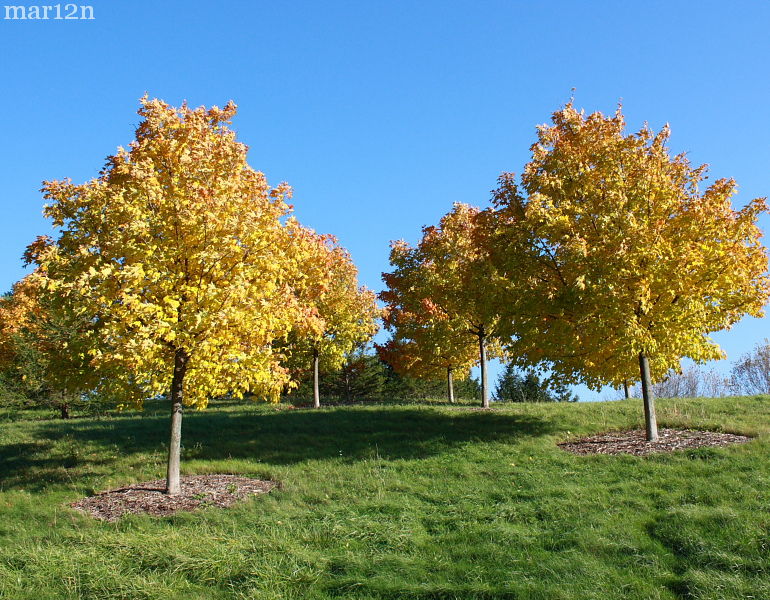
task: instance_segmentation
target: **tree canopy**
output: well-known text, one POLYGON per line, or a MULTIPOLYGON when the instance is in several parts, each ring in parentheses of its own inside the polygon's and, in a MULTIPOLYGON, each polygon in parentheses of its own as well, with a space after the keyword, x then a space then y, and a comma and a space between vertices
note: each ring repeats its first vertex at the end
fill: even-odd
POLYGON ((0 369, 15 387, 36 405, 47 405, 59 410, 62 418, 69 418, 69 406, 92 388, 95 382, 93 375, 88 366, 87 347, 88 338, 100 324, 82 316, 70 315, 58 309, 43 292, 42 286, 44 279, 36 270, 15 284, 11 292, 0 299, 0 369))
POLYGON ((708 334, 728 328, 745 315, 760 316, 768 297, 767 259, 756 220, 767 207, 763 199, 755 199, 738 211, 730 205, 737 185, 730 179, 719 179, 701 192, 707 167, 693 167, 684 153, 671 157, 667 146, 668 126, 656 133, 646 126, 636 133, 625 134, 625 121, 620 109, 612 116, 579 112, 570 104, 553 114, 553 124, 541 126, 522 178, 523 194, 511 174, 502 175, 494 197, 497 209, 495 261, 503 279, 508 281, 510 304, 503 304, 503 327, 510 340, 510 352, 524 364, 544 364, 568 382, 582 382, 593 388, 646 377, 635 374, 637 362, 648 364, 654 380, 659 380, 685 356, 698 362, 725 356, 708 334))
POLYGON ((306 317, 291 333, 285 349, 290 367, 296 372, 303 372, 311 363, 314 375, 314 406, 320 406, 318 381, 319 369, 334 370, 341 368, 346 362, 347 357, 358 347, 367 343, 378 330, 377 318, 381 317, 374 293, 358 284, 358 271, 348 252, 338 244, 336 239, 329 235, 319 235, 309 229, 296 225, 291 230, 293 246, 302 256, 296 280, 291 284, 295 295, 306 317))
POLYGON ((394 332, 392 345, 383 347, 383 356, 401 371, 431 376, 436 368, 456 368, 464 373, 477 359, 481 369, 482 405, 488 408, 489 398, 486 365, 487 356, 500 356, 500 347, 494 336, 498 320, 493 301, 499 289, 489 254, 487 231, 480 218, 478 209, 465 204, 456 203, 437 225, 423 228, 423 236, 415 248, 402 241, 392 243, 390 259, 394 271, 382 274, 387 287, 380 297, 387 303, 385 325, 394 332), (400 359, 393 356, 402 352, 400 359))
POLYGON ((143 98, 135 141, 109 158, 98 178, 78 186, 67 180, 45 182, 46 214, 61 231, 57 240, 41 238, 29 247, 28 256, 37 264, 45 293, 57 310, 98 323, 88 336, 89 367, 97 374, 95 385, 113 398, 140 405, 144 398, 171 393, 172 423, 168 476, 168 493, 179 491, 179 447, 182 405, 204 408, 210 398, 227 394, 240 398, 245 392, 274 401, 292 381, 276 340, 286 340, 293 329, 312 330, 318 317, 298 298, 293 287, 308 259, 308 246, 293 243, 298 226, 289 215, 290 188, 285 183, 271 189, 264 175, 247 165, 247 149, 228 126, 237 109, 231 101, 223 108, 175 108, 161 101, 143 98))

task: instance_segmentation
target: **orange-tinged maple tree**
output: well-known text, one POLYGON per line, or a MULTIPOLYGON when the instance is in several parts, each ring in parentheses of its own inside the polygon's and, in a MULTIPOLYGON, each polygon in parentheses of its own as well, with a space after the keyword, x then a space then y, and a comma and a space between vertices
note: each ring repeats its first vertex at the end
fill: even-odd
POLYGON ((13 365, 17 353, 16 348, 16 339, 27 322, 30 311, 26 306, 26 294, 19 293, 20 283, 15 284, 11 294, 0 297, 0 366, 7 368, 13 365))
POLYGON ((454 386, 454 377, 467 378, 471 367, 476 359, 476 350, 464 338, 457 348, 453 346, 461 339, 453 333, 442 343, 442 327, 439 323, 436 327, 427 326, 413 331, 412 337, 408 337, 404 331, 394 330, 394 336, 384 344, 375 346, 380 359, 391 366, 395 372, 403 376, 429 380, 437 380, 445 376, 447 385, 447 400, 451 403, 455 403, 454 386))
POLYGON ((16 370, 28 389, 47 396, 47 403, 58 409, 62 418, 69 418, 69 402, 93 386, 86 353, 87 343, 98 323, 82 318, 71 318, 54 304, 47 302, 41 291, 41 284, 44 279, 37 270, 13 285, 12 293, 0 299, 0 368, 16 370))
POLYGON ((387 305, 384 318, 385 327, 393 336, 384 344, 376 346, 380 359, 387 363, 399 374, 424 379, 436 379, 446 376, 448 401, 454 403, 454 390, 453 381, 455 376, 466 377, 477 358, 477 353, 473 345, 469 343, 468 331, 464 320, 452 317, 437 308, 428 297, 430 291, 425 286, 426 282, 416 250, 407 246, 402 242, 392 243, 390 261, 394 268, 393 272, 382 274, 388 288, 379 295, 387 305))
MULTIPOLYGON (((477 358, 481 373, 482 407, 489 407, 487 357, 502 355, 495 337, 498 319, 492 299, 497 288, 497 276, 488 252, 487 227, 483 226, 481 210, 458 202, 441 220, 438 226, 424 227, 421 241, 413 248, 402 241, 394 243, 391 250, 391 264, 395 267, 393 272, 382 274, 388 289, 380 295, 388 305, 386 322, 394 332, 394 345, 398 346, 411 339, 416 346, 409 346, 411 354, 419 356, 422 367, 436 364, 437 359, 460 370, 467 369, 470 356, 468 347, 469 335, 476 338, 477 358)), ((407 356, 399 368, 407 370, 416 366, 407 356)), ((394 347, 386 350, 391 360, 398 364, 394 347)))
POLYGON ((708 334, 730 327, 744 315, 760 316, 768 297, 767 257, 756 221, 767 205, 759 198, 737 211, 730 205, 737 186, 732 179, 718 179, 703 191, 699 186, 706 177, 706 166, 693 167, 684 154, 671 156, 667 147, 668 126, 656 133, 646 126, 636 133, 627 134, 621 109, 611 116, 579 112, 570 104, 553 115, 553 124, 541 126, 522 178, 523 191, 519 190, 512 175, 504 173, 496 193, 496 239, 492 254, 507 286, 508 305, 501 305, 503 329, 511 337, 510 354, 529 364, 546 364, 568 382, 582 382, 594 388, 607 384, 618 386, 629 380, 642 381, 648 441, 658 438, 651 382, 661 379, 670 368, 679 369, 683 356, 700 362, 725 356, 708 334))
POLYGON ((204 408, 210 398, 229 393, 238 397, 247 392, 274 401, 290 380, 280 354, 274 351, 274 340, 285 338, 307 318, 291 288, 304 257, 297 255, 286 220, 290 190, 286 184, 271 189, 263 175, 247 165, 247 149, 227 125, 237 110, 232 102, 221 108, 178 108, 144 97, 139 112, 142 120, 136 131, 136 140, 110 157, 99 177, 80 186, 64 180, 44 183, 45 213, 61 231, 55 243, 39 243, 30 253, 45 275, 44 291, 74 315, 82 315, 99 323, 89 346, 90 366, 98 376, 98 387, 108 396, 141 406, 143 398, 169 394, 171 409, 171 428, 166 492, 178 494, 182 406, 204 408))
POLYGON ((301 256, 297 278, 292 284, 292 289, 305 316, 300 327, 296 328, 290 336, 287 346, 288 363, 297 370, 305 370, 308 363, 312 364, 313 378, 313 407, 320 408, 319 377, 319 368, 338 369, 346 363, 346 357, 358 347, 367 343, 376 333, 381 312, 377 306, 375 294, 358 283, 358 271, 349 254, 333 236, 320 234, 294 223, 291 228, 292 242, 295 252, 301 256))

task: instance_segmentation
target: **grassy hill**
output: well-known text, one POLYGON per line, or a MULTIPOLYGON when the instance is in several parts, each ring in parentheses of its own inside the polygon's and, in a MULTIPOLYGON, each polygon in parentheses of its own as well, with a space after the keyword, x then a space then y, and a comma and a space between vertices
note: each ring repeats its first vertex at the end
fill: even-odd
POLYGON ((641 401, 559 405, 512 405, 484 412, 455 407, 403 405, 337 407, 315 411, 256 405, 222 405, 185 416, 183 473, 231 472, 279 480, 283 487, 227 510, 211 509, 165 518, 130 516, 116 523, 99 522, 66 507, 66 503, 106 488, 163 477, 168 423, 165 407, 151 405, 143 414, 127 413, 100 419, 46 420, 39 414, 0 413, 0 598, 71 599, 284 599, 579 599, 770 598, 770 398, 665 400, 658 403, 660 425, 712 429, 758 436, 748 444, 641 458, 628 456, 573 456, 555 446, 558 441, 607 430, 640 426, 641 401))

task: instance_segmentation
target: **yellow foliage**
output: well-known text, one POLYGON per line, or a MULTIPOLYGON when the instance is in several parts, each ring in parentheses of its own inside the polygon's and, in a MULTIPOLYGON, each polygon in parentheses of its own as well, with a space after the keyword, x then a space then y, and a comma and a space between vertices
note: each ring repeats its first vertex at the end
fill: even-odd
POLYGON ((333 369, 340 368, 345 362, 346 357, 356 348, 370 340, 378 330, 377 320, 382 316, 373 292, 358 284, 358 272, 348 252, 338 244, 334 236, 320 235, 292 221, 289 226, 294 252, 299 255, 300 268, 291 286, 305 317, 301 326, 292 333, 286 346, 287 361, 295 372, 307 369, 313 353, 318 353, 320 361, 324 368, 333 369))
POLYGON ((136 140, 112 157, 98 178, 78 186, 68 181, 47 181, 42 189, 49 203, 44 212, 62 232, 54 244, 33 243, 27 254, 46 279, 45 291, 73 314, 81 314, 98 324, 87 352, 101 389, 114 399, 141 405, 142 399, 170 391, 175 355, 180 351, 188 358, 183 387, 185 404, 203 408, 212 396, 249 393, 276 400, 290 377, 273 345, 308 320, 291 287, 306 259, 293 244, 291 228, 284 222, 291 208, 285 203, 291 192, 286 183, 271 189, 263 174, 248 166, 246 146, 238 142, 227 124, 237 110, 232 102, 221 108, 173 108, 162 101, 143 99, 139 115, 143 118, 136 131, 136 140))
POLYGON ((553 115, 553 126, 542 126, 522 178, 525 195, 520 193, 511 174, 503 174, 494 197, 498 208, 489 226, 496 231, 492 254, 506 284, 506 303, 500 305, 503 329, 511 338, 511 352, 523 362, 548 364, 569 381, 581 381, 593 387, 638 379, 638 354, 648 355, 654 379, 659 379, 671 368, 678 369, 682 356, 699 362, 725 356, 707 334, 730 327, 745 314, 760 316, 770 293, 766 253, 755 221, 766 208, 763 198, 754 200, 740 211, 730 205, 737 184, 731 179, 719 179, 702 192, 698 189, 706 174, 706 166, 692 167, 684 154, 671 157, 667 149, 668 127, 657 133, 646 127, 634 135, 624 133, 625 122, 619 109, 614 116, 580 113, 570 104, 553 115))

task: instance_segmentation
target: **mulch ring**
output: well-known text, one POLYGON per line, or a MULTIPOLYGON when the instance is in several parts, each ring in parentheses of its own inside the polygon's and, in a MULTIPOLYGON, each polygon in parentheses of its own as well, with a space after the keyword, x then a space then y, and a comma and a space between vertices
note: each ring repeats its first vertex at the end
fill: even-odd
POLYGON ((647 442, 645 430, 635 430, 606 433, 558 444, 563 450, 581 455, 592 454, 604 454, 608 455, 627 454, 643 456, 655 453, 671 452, 679 450, 708 447, 718 447, 749 442, 751 438, 741 435, 708 431, 667 429, 659 429, 659 439, 654 442, 647 442))
POLYGON ((193 511, 197 509, 211 506, 225 508, 248 496, 267 493, 279 484, 275 482, 225 474, 183 476, 180 481, 181 491, 180 495, 170 496, 165 494, 166 480, 161 480, 145 482, 99 493, 70 504, 71 507, 84 512, 98 519, 113 522, 127 514, 149 514, 155 516, 168 516, 181 511, 193 511))

